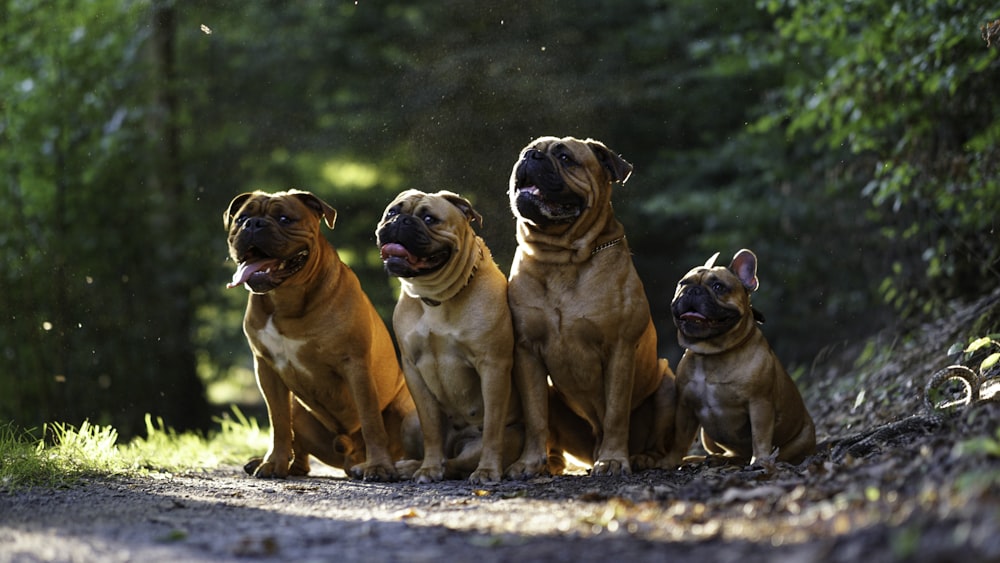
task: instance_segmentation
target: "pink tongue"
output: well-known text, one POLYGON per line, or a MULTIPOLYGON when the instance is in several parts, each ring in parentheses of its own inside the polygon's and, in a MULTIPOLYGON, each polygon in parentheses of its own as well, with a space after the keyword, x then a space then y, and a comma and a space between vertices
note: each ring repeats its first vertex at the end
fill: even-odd
POLYGON ((274 259, 268 259, 249 263, 244 261, 238 265, 237 270, 234 274, 231 282, 227 284, 227 288, 232 288, 237 287, 245 283, 251 275, 270 266, 277 265, 281 261, 274 259))
POLYGON ((687 312, 681 315, 681 320, 703 320, 706 318, 699 313, 695 312, 687 312))
POLYGON ((380 252, 382 260, 392 257, 404 258, 408 263, 413 264, 417 263, 419 261, 417 257, 413 256, 405 247, 397 243, 387 243, 381 247, 380 252))

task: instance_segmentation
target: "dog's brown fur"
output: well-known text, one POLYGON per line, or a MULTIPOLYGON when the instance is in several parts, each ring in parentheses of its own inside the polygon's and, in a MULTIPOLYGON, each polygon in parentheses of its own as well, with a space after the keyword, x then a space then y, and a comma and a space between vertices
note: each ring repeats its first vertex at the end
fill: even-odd
POLYGON ((263 458, 249 462, 247 470, 260 478, 308 474, 310 454, 327 464, 344 469, 354 477, 369 480, 392 480, 398 476, 393 461, 419 452, 419 427, 413 402, 406 387, 388 331, 353 273, 319 231, 322 218, 332 229, 337 211, 310 193, 293 190, 271 194, 259 191, 235 197, 224 214, 231 257, 239 266, 230 287, 246 286, 250 294, 243 327, 252 351, 258 385, 267 405, 273 442, 263 458))
POLYGON ((673 408, 673 375, 666 361, 657 358, 656 334, 642 284, 633 265, 623 226, 615 217, 611 205, 612 184, 626 181, 633 167, 599 141, 544 136, 527 145, 514 167, 510 184, 511 205, 517 219, 518 246, 511 271, 508 291, 515 329, 515 382, 522 391, 527 431, 525 448, 520 459, 507 471, 513 476, 531 476, 547 469, 547 447, 552 447, 551 471, 560 471, 562 449, 593 465, 592 475, 617 475, 653 466, 666 455, 667 440, 672 436, 673 408), (552 380, 551 407, 545 378, 552 380))
POLYGON ((735 255, 729 267, 714 266, 715 256, 704 266, 692 269, 678 284, 672 306, 680 344, 686 349, 677 371, 678 401, 674 447, 663 466, 669 468, 680 464, 701 424, 703 444, 707 452, 744 463, 769 460, 800 462, 815 451, 815 431, 813 422, 796 387, 757 325, 761 317, 750 306, 750 296, 757 288, 757 257, 745 248, 735 255))
POLYGON ((422 462, 398 463, 402 475, 410 471, 417 482, 432 482, 447 478, 469 478, 473 483, 499 482, 507 465, 513 462, 521 451, 524 427, 520 420, 520 405, 512 387, 513 332, 507 298, 507 282, 483 240, 474 233, 473 223, 483 221, 467 199, 446 190, 431 194, 409 189, 395 198, 388 206, 376 232, 386 271, 399 277, 403 287, 393 317, 394 329, 400 346, 406 380, 416 403, 424 433, 424 457, 422 462))

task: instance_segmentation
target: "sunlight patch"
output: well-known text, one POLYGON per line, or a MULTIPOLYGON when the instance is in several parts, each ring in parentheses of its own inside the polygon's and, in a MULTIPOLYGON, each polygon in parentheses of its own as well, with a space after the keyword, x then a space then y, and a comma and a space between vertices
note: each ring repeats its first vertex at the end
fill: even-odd
POLYGON ((375 166, 361 162, 338 159, 334 159, 324 163, 321 169, 322 178, 339 190, 362 189, 370 189, 379 183, 379 175, 378 170, 375 166))

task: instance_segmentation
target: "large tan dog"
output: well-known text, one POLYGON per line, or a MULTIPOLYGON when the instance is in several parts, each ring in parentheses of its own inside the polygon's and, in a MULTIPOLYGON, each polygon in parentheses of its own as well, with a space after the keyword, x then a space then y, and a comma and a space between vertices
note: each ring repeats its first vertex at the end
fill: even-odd
POLYGON ((308 474, 310 454, 327 464, 346 469, 351 476, 371 480, 393 480, 397 475, 393 460, 419 453, 419 423, 387 330, 353 273, 319 231, 321 218, 333 229, 336 211, 311 193, 294 190, 271 194, 258 191, 237 196, 224 213, 230 256, 239 265, 229 287, 246 286, 250 294, 243 327, 253 353, 257 381, 267 406, 273 442, 263 459, 250 461, 246 470, 259 477, 281 477, 308 474))
POLYGON ((814 424, 795 385, 772 350, 758 326, 763 317, 751 308, 750 294, 758 289, 757 258, 750 250, 742 249, 735 255, 729 267, 714 266, 718 253, 703 266, 691 269, 678 284, 672 306, 679 342, 686 350, 678 366, 677 377, 678 397, 675 446, 664 466, 670 468, 680 464, 701 424, 703 445, 708 453, 734 459, 743 463, 770 460, 800 462, 815 451, 814 424))
POLYGON ((398 195, 387 207, 375 233, 386 271, 401 280, 402 289, 392 320, 400 348, 406 380, 416 404, 424 436, 424 461, 397 464, 403 474, 411 472, 417 482, 432 482, 447 478, 469 478, 474 484, 501 480, 504 468, 516 459, 522 447, 524 427, 520 422, 520 403, 512 393, 513 333, 507 298, 507 282, 483 240, 474 233, 473 223, 483 221, 468 200, 452 192, 442 191, 432 194, 410 189, 398 195))
POLYGON ((553 453, 549 471, 561 471, 561 449, 594 466, 591 475, 616 475, 650 467, 666 456, 666 440, 672 437, 673 405, 673 375, 665 360, 658 360, 656 336, 644 290, 633 264, 622 224, 614 217, 611 202, 612 183, 626 181, 633 167, 599 141, 544 136, 526 146, 511 174, 509 197, 517 222, 517 248, 511 271, 508 291, 515 332, 515 383, 522 391, 526 428, 526 444, 520 459, 507 472, 512 476, 532 476, 546 469, 548 426, 553 453), (546 405, 548 375, 554 387, 551 406, 546 405))

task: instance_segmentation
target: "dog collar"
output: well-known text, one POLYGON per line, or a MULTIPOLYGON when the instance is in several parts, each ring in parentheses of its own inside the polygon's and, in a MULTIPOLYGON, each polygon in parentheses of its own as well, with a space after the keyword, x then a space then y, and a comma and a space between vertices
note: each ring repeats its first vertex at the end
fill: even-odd
POLYGON ((625 235, 622 235, 621 237, 608 241, 597 246, 591 251, 591 256, 595 255, 602 251, 620 244, 625 240, 625 235))

